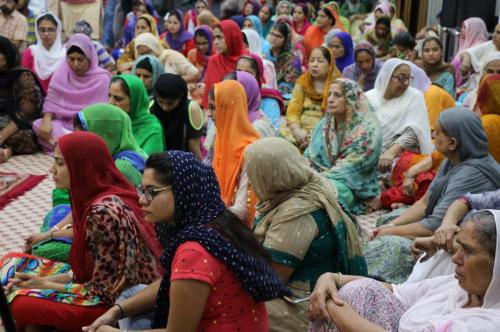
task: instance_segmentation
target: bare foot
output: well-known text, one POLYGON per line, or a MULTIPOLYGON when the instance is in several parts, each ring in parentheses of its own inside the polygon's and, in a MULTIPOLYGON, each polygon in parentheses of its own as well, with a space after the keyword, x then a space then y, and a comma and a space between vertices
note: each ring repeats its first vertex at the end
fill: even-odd
POLYGON ((393 210, 401 208, 407 206, 403 203, 395 203, 391 204, 391 209, 393 209, 393 210))
POLYGON ((370 212, 371 212, 382 209, 382 204, 379 196, 374 197, 374 198, 366 200, 364 203, 366 205, 370 212))
POLYGON ((0 164, 5 162, 9 160, 12 155, 12 150, 8 148, 5 149, 1 149, 0 147, 0 164))

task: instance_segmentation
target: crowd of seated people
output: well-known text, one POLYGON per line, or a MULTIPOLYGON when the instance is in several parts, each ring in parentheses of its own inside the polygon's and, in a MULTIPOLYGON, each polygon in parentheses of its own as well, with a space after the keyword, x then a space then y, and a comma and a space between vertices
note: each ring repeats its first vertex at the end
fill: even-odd
POLYGON ((300 1, 224 0, 219 8, 211 0, 193 0, 169 11, 152 0, 116 1, 64 1, 64 6, 15 0, 1 0, 0 5, 0 165, 13 162, 21 155, 43 153, 52 156, 53 199, 38 231, 27 237, 23 248, 0 257, 0 281, 19 331, 263 331, 419 331, 423 332, 496 331, 500 325, 500 79, 500 23, 490 32, 480 17, 463 20, 457 51, 446 58, 439 27, 427 26, 414 36, 398 16, 397 0, 300 1), (360 221, 373 212, 377 221, 369 230, 360 221))

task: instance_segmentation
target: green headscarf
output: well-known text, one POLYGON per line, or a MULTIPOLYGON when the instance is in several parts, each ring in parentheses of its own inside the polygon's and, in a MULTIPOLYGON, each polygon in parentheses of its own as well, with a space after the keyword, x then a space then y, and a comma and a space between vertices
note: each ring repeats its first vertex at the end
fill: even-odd
POLYGON ((132 69, 132 74, 136 76, 136 71, 137 67, 142 68, 141 63, 145 60, 149 61, 150 66, 152 69, 152 83, 151 88, 147 91, 150 99, 154 98, 153 97, 153 91, 154 91, 153 87, 159 76, 164 73, 164 67, 161 63, 157 57, 150 55, 143 55, 141 56, 135 60, 134 65, 132 69))
MULTIPOLYGON (((132 124, 127 114, 118 107, 108 104, 101 103, 92 105, 77 113, 82 125, 86 131, 92 132, 100 136, 105 141, 110 153, 113 157, 120 152, 129 151, 133 151, 145 159, 149 156, 140 148, 135 139, 132 130, 132 124)), ((141 183, 142 177, 142 173, 131 161, 126 158, 117 158, 114 163, 118 169, 132 184, 137 185, 141 183)))
POLYGON ((122 151, 130 150, 138 153, 147 159, 147 154, 141 149, 135 140, 132 130, 132 124, 127 114, 117 107, 109 104, 100 103, 89 106, 78 112, 80 120, 84 126, 85 130, 96 134, 103 138, 106 143, 111 154, 113 156, 122 151))
POLYGON ((130 97, 130 111, 128 114, 131 120, 133 134, 137 143, 148 155, 159 152, 164 152, 165 148, 162 127, 158 119, 153 115, 149 113, 149 106, 150 102, 146 90, 142 81, 137 76, 125 74, 127 75, 118 75, 113 78, 112 82, 118 78, 124 81, 128 88, 130 97))

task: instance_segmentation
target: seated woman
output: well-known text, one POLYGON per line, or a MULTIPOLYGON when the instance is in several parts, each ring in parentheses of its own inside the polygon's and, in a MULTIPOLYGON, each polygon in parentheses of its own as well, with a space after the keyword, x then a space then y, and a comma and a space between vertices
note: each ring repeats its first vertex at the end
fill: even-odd
POLYGON ((244 151, 247 145, 259 139, 259 134, 253 127, 249 119, 247 102, 243 86, 236 81, 228 80, 215 85, 212 113, 212 117, 217 130, 214 146, 213 167, 218 179, 221 190, 221 195, 226 206, 249 226, 252 227, 255 211, 256 200, 249 186, 244 157, 244 151))
POLYGON ((150 100, 153 100, 154 96, 153 88, 155 83, 160 75, 164 73, 164 67, 161 63, 157 57, 150 55, 141 55, 135 60, 133 68, 131 73, 141 79, 147 91, 150 100))
POLYGON ((355 82, 347 79, 340 78, 333 81, 330 88, 325 116, 320 121, 311 134, 311 141, 304 154, 313 168, 330 181, 337 191, 340 204, 348 213, 361 214, 366 212, 366 206, 364 202, 378 196, 380 191, 378 180, 378 163, 382 147, 382 134, 377 117, 360 88, 355 82))
POLYGON ((467 193, 477 193, 494 190, 500 188, 500 165, 489 155, 487 139, 479 117, 467 109, 451 109, 441 113, 433 135, 436 150, 447 158, 443 163, 425 195, 400 216, 389 223, 374 230, 375 240, 368 243, 365 253, 370 275, 379 276, 389 281, 404 281, 413 267, 414 262, 409 251, 411 240, 417 237, 430 236, 439 227, 449 205, 461 196, 467 193))
POLYGON ((197 27, 194 33, 195 47, 189 51, 186 59, 197 68, 200 75, 198 82, 189 84, 188 85, 189 92, 192 98, 200 104, 203 96, 205 87, 204 78, 209 58, 212 54, 213 44, 213 30, 208 26, 202 25, 197 27))
POLYGON ((152 324, 125 326, 121 323, 121 328, 161 331, 250 331, 261 332, 268 331, 268 320, 264 301, 285 295, 287 290, 266 259, 265 251, 242 222, 223 205, 215 175, 210 167, 205 166, 191 154, 178 151, 170 151, 165 153, 152 155, 147 162, 142 186, 138 187, 140 197, 139 202, 146 213, 146 221, 156 224, 161 242, 167 243, 161 261, 166 271, 162 279, 154 282, 141 292, 109 310, 84 331, 116 330, 108 326, 115 325, 119 319, 154 311, 154 319, 152 324))
POLYGON ((444 49, 441 40, 436 37, 431 37, 424 40, 422 44, 422 59, 414 61, 418 66, 424 69, 431 80, 434 83, 446 90, 455 99, 455 74, 453 66, 443 61, 444 53, 444 49))
POLYGON ((500 131, 499 133, 500 123, 500 74, 493 74, 485 76, 481 83, 478 90, 478 96, 476 105, 474 108, 476 114, 480 115, 485 132, 488 139, 489 151, 493 158, 499 162, 500 162, 500 131))
POLYGON ((147 157, 146 153, 142 150, 136 142, 132 130, 132 125, 127 114, 117 107, 109 104, 94 104, 77 113, 74 119, 74 124, 75 130, 82 130, 97 134, 104 140, 114 161, 117 168, 133 185, 137 185, 141 183, 142 175, 147 157))
POLYGON ((242 30, 244 47, 246 48, 249 53, 260 57, 263 63, 264 67, 264 77, 266 85, 274 89, 278 87, 274 63, 269 60, 263 59, 263 53, 261 40, 258 34, 255 30, 246 28, 242 30))
POLYGON ((474 46, 459 53, 461 64, 462 79, 467 81, 462 85, 461 89, 466 91, 475 89, 479 84, 479 78, 486 63, 488 58, 494 54, 500 52, 500 22, 495 28, 492 35, 492 39, 483 43, 474 46))
POLYGON ((394 161, 405 151, 410 151, 423 154, 430 154, 433 150, 429 123, 423 94, 410 86, 412 75, 410 64, 402 60, 393 58, 385 62, 377 78, 374 89, 367 92, 366 95, 370 103, 374 108, 381 124, 383 139, 382 147, 383 151, 379 164, 381 173, 390 172, 394 161))
POLYGON ((263 52, 267 52, 270 48, 270 46, 269 42, 263 34, 262 25, 261 25, 259 17, 255 15, 250 15, 245 17, 243 24, 243 29, 246 30, 252 30, 256 31, 260 39, 261 43, 261 47, 263 52))
POLYGON ((44 91, 47 92, 51 77, 59 65, 65 58, 66 54, 66 50, 62 42, 62 23, 57 17, 51 13, 48 13, 38 16, 35 22, 35 30, 37 43, 27 48, 22 55, 21 65, 36 74, 39 79, 44 91))
MULTIPOLYGON (((486 75, 495 74, 500 74, 500 52, 495 52, 485 57, 483 65, 479 77, 479 82, 482 82, 486 75)), ((477 100, 478 86, 473 88, 473 89, 463 92, 457 100, 457 104, 460 104, 464 107, 469 108, 474 110, 475 105, 477 104, 477 100)))
POLYGON ((52 152, 58 139, 62 136, 73 131, 73 118, 76 113, 87 106, 101 102, 106 102, 108 98, 107 90, 111 79, 111 74, 106 70, 99 67, 97 54, 90 38, 82 33, 72 35, 66 44, 67 51, 66 59, 53 74, 43 106, 43 118, 33 123, 33 129, 37 135, 38 141, 45 151, 52 152))
POLYGON ((461 24, 459 39, 458 44, 458 49, 451 63, 454 68, 455 72, 455 78, 456 86, 459 87, 462 85, 462 77, 460 68, 461 66, 460 53, 465 50, 488 41, 489 35, 487 27, 485 23, 482 18, 476 17, 472 17, 463 21, 461 24))
POLYGON ((202 76, 198 71, 180 52, 162 47, 158 39, 152 33, 143 33, 134 40, 137 56, 146 55, 151 55, 156 56, 163 65, 166 73, 169 73, 181 75, 186 82, 195 82, 202 76))
POLYGON ((315 49, 311 54, 309 61, 309 67, 308 71, 300 76, 296 83, 292 93, 292 98, 288 106, 286 113, 286 119, 287 127, 281 130, 281 135, 289 141, 298 146, 303 150, 309 145, 310 139, 310 133, 322 118, 326 107, 326 99, 330 86, 331 82, 341 75, 335 65, 335 61, 330 50, 323 47, 315 49))
POLYGON ((38 80, 32 72, 26 69, 19 67, 17 50, 10 40, 4 37, 0 36, 0 56, 4 60, 0 66, 0 95, 4 96, 0 99, 0 164, 7 161, 14 154, 28 154, 35 153, 39 148, 34 134, 31 128, 33 121, 40 117, 44 96, 43 89, 38 80))
POLYGON ((309 8, 305 2, 297 3, 293 9, 292 17, 293 15, 292 26, 294 32, 301 36, 303 36, 311 24, 310 22, 311 16, 309 12, 309 8))
POLYGON ((353 41, 350 35, 346 32, 331 30, 325 38, 325 42, 323 46, 327 47, 331 50, 333 54, 335 59, 335 63, 340 72, 342 73, 346 67, 354 63, 354 48, 353 41))
POLYGON ((191 9, 186 11, 183 18, 183 28, 194 35, 195 34, 195 30, 198 26, 198 24, 197 19, 200 13, 210 8, 208 0, 196 0, 194 3, 194 8, 191 9))
POLYGON ((154 85, 155 100, 150 112, 159 120, 162 125, 163 134, 166 150, 179 150, 193 153, 198 159, 202 159, 200 139, 202 135, 202 129, 204 122, 204 118, 203 113, 199 105, 188 97, 188 90, 186 82, 179 75, 169 74, 162 74, 154 85))
POLYGON ((268 37, 267 36, 275 22, 273 18, 273 10, 272 6, 266 4, 265 6, 264 4, 258 14, 263 30, 263 34, 266 39, 268 37))
POLYGON ((454 274, 427 279, 419 282, 394 285, 356 276, 344 276, 334 273, 324 274, 319 278, 311 298, 311 309, 308 317, 314 320, 320 319, 328 321, 331 325, 326 326, 320 321, 316 321, 309 328, 309 332, 338 330, 345 331, 450 331, 493 331, 500 323, 500 316, 497 279, 500 267, 499 255, 500 247, 500 212, 493 210, 476 212, 460 226, 461 230, 456 237, 457 247, 452 259, 457 266, 454 274))
POLYGON ((261 95, 258 83, 254 76, 244 71, 234 71, 225 76, 224 80, 236 80, 244 87, 248 108, 248 117, 252 125, 261 137, 272 137, 277 135, 277 133, 270 121, 260 109, 261 103, 261 95))
POLYGON ((302 72, 300 58, 294 54, 294 50, 292 44, 292 31, 290 26, 284 22, 278 22, 273 27, 269 33, 268 38, 270 42, 270 46, 269 50, 264 52, 264 57, 273 63, 276 71, 276 79, 279 91, 285 99, 289 99, 296 81, 302 72))
POLYGON ((157 118, 149 113, 149 106, 150 102, 144 85, 138 77, 131 75, 119 75, 113 77, 109 86, 109 104, 119 107, 123 111, 128 114, 132 123, 132 129, 135 140, 141 149, 148 155, 158 152, 164 152, 164 139, 161 125, 157 118))
MULTIPOLYGON (((47 327, 62 331, 77 331, 91 323, 113 305, 116 297, 127 288, 138 284, 151 283, 159 277, 159 266, 158 259, 161 249, 152 226, 145 223, 134 188, 116 168, 105 142, 95 134, 84 132, 75 132, 60 138, 54 153, 55 162, 51 169, 57 187, 70 190, 72 208, 74 240, 72 245, 68 264, 45 260, 25 254, 10 254, 3 258, 2 265, 12 267, 3 269, 2 281, 8 279, 6 286, 11 310, 19 328, 38 330, 47 327)), ((52 236, 57 237, 61 231, 53 231, 52 236)))
POLYGON ((195 47, 193 36, 190 32, 184 30, 184 27, 182 23, 183 14, 180 9, 175 9, 165 14, 165 21, 164 26, 166 31, 160 36, 170 47, 172 49, 183 54, 185 56, 187 56, 188 52, 195 47))
POLYGON ((323 45, 326 34, 332 29, 337 28, 343 31, 345 30, 337 14, 337 11, 332 6, 328 5, 318 10, 315 24, 311 25, 307 30, 304 35, 304 44, 307 60, 311 55, 313 50, 323 45))
POLYGON ((391 23, 389 18, 385 16, 382 16, 376 20, 375 28, 371 30, 365 34, 364 39, 373 46, 376 52, 376 57, 382 57, 386 56, 389 52, 390 47, 392 39, 391 27, 391 23))
POLYGON ((363 91, 368 91, 374 88, 375 81, 381 68, 382 68, 383 62, 376 58, 375 50, 372 45, 366 42, 361 42, 354 48, 354 63, 344 68, 342 73, 342 77, 356 81, 363 91))
POLYGON ((435 231, 433 236, 416 238, 413 243, 412 248, 414 256, 420 256, 407 282, 415 282, 438 276, 448 275, 453 273, 456 267, 451 258, 455 250, 455 236, 460 231, 460 227, 465 220, 470 216, 469 212, 472 211, 491 209, 500 210, 500 188, 495 191, 476 194, 467 194, 462 196, 451 204, 447 210, 440 227, 435 231))
MULTIPOLYGON (((274 269, 296 296, 305 296, 311 292, 318 277, 327 271, 339 271, 343 273, 366 275, 366 265, 362 254, 361 241, 355 223, 346 215, 337 201, 335 189, 323 177, 307 166, 297 148, 282 138, 264 138, 248 146, 245 152, 245 160, 247 164, 248 179, 260 201, 258 209, 260 214, 255 221, 254 234, 270 254, 274 269)), ((276 299, 267 303, 271 331, 305 331, 307 327, 306 317, 302 312, 307 310, 308 302, 296 304, 290 303, 283 299, 276 299)))
MULTIPOLYGON (((129 118, 120 108, 107 104, 94 104, 77 113, 74 119, 74 127, 75 131, 83 130, 97 134, 105 141, 116 167, 132 185, 140 185, 147 156, 136 143, 132 133, 132 126, 129 118)), ((68 191, 57 187, 52 193, 53 204, 52 209, 46 216, 39 233, 30 236, 26 242, 25 252, 38 256, 62 262, 67 262, 73 235, 71 230, 72 224, 70 201, 68 191), (70 230, 54 239, 52 232, 68 229, 70 230)))
POLYGON ((265 115, 272 123, 276 131, 279 132, 281 118, 281 114, 284 110, 284 104, 282 96, 277 90, 267 87, 264 76, 264 67, 262 59, 258 56, 254 54, 241 56, 236 65, 236 70, 246 72, 252 75, 257 81, 260 88, 261 100, 260 108, 265 115))
POLYGON ((241 31, 238 25, 234 22, 230 20, 223 20, 213 30, 214 43, 213 44, 216 53, 209 58, 205 75, 205 93, 202 100, 202 105, 204 109, 208 109, 208 95, 214 84, 222 81, 225 75, 234 70, 236 63, 242 54, 246 54, 243 44, 243 39, 241 31))
POLYGON ((130 43, 125 46, 123 54, 117 61, 117 68, 119 73, 129 73, 133 66, 135 59, 139 56, 136 54, 135 39, 144 33, 150 33, 154 35, 162 48, 168 48, 168 46, 163 40, 159 38, 158 31, 155 19, 151 15, 147 14, 143 14, 137 18, 135 28, 135 32, 134 39, 130 43))

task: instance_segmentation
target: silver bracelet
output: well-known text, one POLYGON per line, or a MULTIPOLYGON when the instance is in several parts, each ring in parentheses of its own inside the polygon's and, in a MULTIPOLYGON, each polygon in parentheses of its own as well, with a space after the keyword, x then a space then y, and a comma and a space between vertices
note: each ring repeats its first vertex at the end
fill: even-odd
POLYGON ((339 279, 337 287, 339 290, 343 285, 343 276, 341 272, 337 272, 338 276, 339 274, 339 279))

